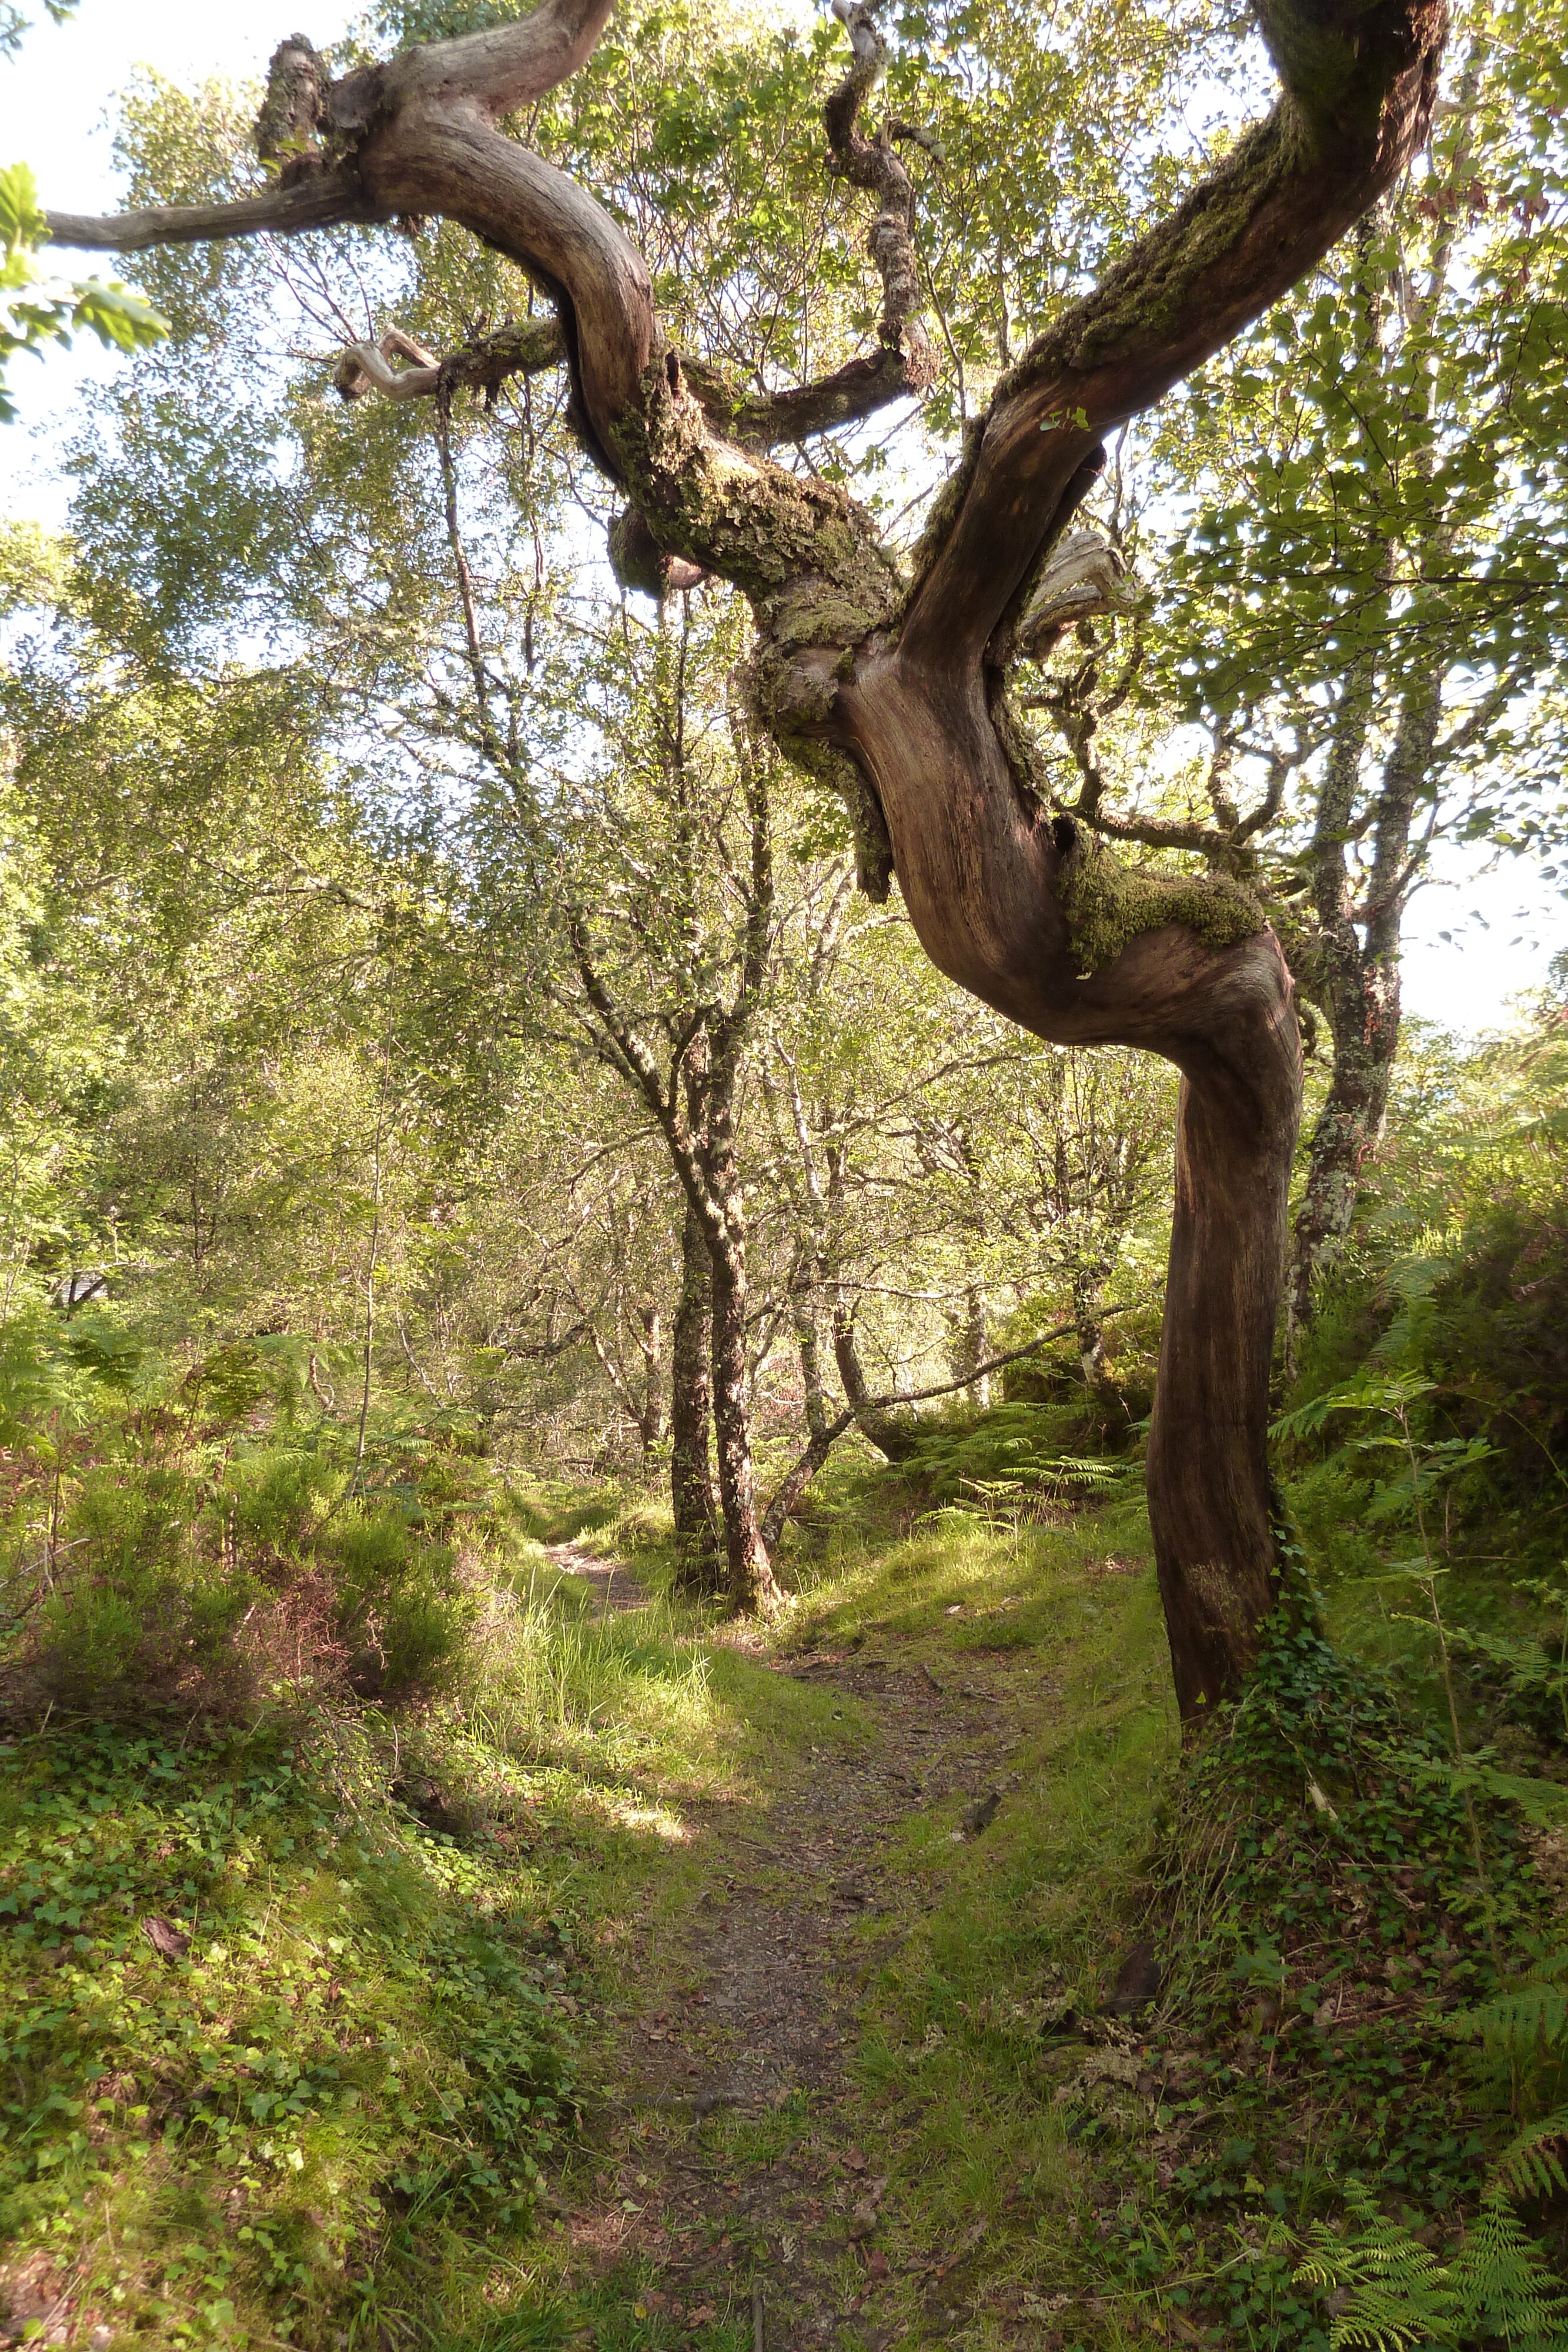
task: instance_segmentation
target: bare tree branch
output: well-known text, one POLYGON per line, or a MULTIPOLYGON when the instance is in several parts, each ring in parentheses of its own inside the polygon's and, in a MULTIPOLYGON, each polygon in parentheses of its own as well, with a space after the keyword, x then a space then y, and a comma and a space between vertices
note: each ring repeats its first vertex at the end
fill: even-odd
POLYGON ((832 0, 833 13, 844 26, 852 50, 850 68, 824 109, 831 171, 873 194, 880 207, 868 233, 867 245, 883 281, 883 303, 878 335, 886 352, 902 355, 907 389, 915 390, 934 380, 936 356, 920 314, 920 286, 914 248, 915 199, 913 183, 893 142, 904 135, 939 154, 936 142, 899 122, 887 121, 875 139, 863 137, 859 126, 861 112, 882 74, 885 52, 874 26, 875 8, 858 0, 832 0))
POLYGON ((366 195, 356 173, 347 167, 319 173, 287 188, 280 185, 257 195, 220 205, 141 208, 98 217, 47 212, 47 236, 52 243, 78 248, 130 252, 162 246, 250 236, 267 232, 288 234, 331 225, 388 223, 393 211, 376 205, 366 195))

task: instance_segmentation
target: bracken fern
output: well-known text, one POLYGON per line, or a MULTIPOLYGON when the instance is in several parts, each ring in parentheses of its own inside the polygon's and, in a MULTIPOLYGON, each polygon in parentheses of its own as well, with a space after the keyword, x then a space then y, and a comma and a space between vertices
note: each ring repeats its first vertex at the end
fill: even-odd
POLYGON ((1500 2342, 1511 2352, 1568 2352, 1568 2301, 1547 2270, 1544 2257, 1500 2191, 1486 2199, 1452 2261, 1443 2263, 1403 2225, 1378 2212, 1363 2198, 1353 2201, 1354 2224, 1343 2234, 1318 2223, 1311 2232, 1311 2251, 1296 2273, 1297 2282, 1347 2297, 1330 2331, 1333 2352, 1411 2352, 1417 2347, 1440 2346, 1460 2352, 1500 2342))

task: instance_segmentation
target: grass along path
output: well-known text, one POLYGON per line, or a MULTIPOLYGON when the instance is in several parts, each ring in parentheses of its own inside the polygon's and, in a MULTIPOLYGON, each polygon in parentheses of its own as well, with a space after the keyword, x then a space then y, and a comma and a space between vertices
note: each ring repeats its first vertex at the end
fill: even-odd
MULTIPOLYGON (((674 2344, 694 2334, 706 2347, 882 2347, 943 2340, 1029 2346, 1075 2341, 1040 2321, 1068 2304, 1059 2263, 1039 2245, 1036 2192, 1054 2205, 1070 2169, 1063 2118, 1035 2063, 1040 2043, 998 2082, 992 2058, 975 2068, 927 2008, 922 1979, 963 2000, 936 1955, 960 1919, 983 1970, 987 1943, 1039 1936, 1049 1909, 1034 1863, 1043 1830, 1074 1848, 1085 1818, 1081 1754, 1051 1770, 1072 1721, 1082 1670, 1103 1717, 1088 1744, 1102 1758, 1129 1706, 1164 1751, 1166 1721, 1149 1677, 1151 1577, 1141 1556, 1117 1554, 1101 1526, 1001 1536, 970 1523, 908 1539, 804 1601, 774 1634, 720 1636, 779 1682, 781 1703, 826 1709, 831 1736, 809 1743, 751 1802, 688 1802, 675 1880, 652 1898, 588 2073, 610 2087, 561 2185, 553 2231, 562 2317, 594 2326, 601 2346, 674 2344), (1040 1798, 1052 1777, 1067 1816, 1040 1798), (1103 1637, 1114 1632, 1119 1658, 1108 1675, 1103 1637), (1019 1867, 1035 1883, 1019 1905, 1019 1867)), ((1110 1972, 1127 1933, 1115 1899, 1118 1806, 1103 1805, 1093 1886, 1105 1908, 1069 1930, 1110 1972)), ((571 1565, 619 1617, 638 1610, 639 1588, 579 1543, 571 1565)), ((1061 1975, 1039 1962, 1030 1971, 1037 1993, 1061 1975)), ((1133 1810, 1147 1807, 1146 1764, 1133 1810)))

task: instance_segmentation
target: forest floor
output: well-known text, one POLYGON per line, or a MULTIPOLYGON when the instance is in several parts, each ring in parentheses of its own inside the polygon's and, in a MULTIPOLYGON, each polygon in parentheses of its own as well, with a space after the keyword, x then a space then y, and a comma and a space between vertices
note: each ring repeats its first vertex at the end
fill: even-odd
MULTIPOLYGON (((1003 2117, 980 2117, 946 2157, 969 2171, 968 2194, 921 2194, 944 2088, 921 2078, 943 2054, 945 2029, 927 2022, 912 2050, 894 2051, 878 1999, 901 1955, 920 1966, 927 1918, 959 1898, 988 1839, 998 1859, 1029 1770, 1067 1729, 1063 1676, 1023 1633, 1018 1612, 1040 1592, 996 1589, 1009 1547, 986 1546, 984 1584, 903 1594, 885 1614, 873 1593, 766 1633, 727 1637, 779 1677, 828 1697, 838 1735, 751 1803, 691 1802, 681 1814, 690 1864, 670 1902, 652 1906, 591 2069, 610 2089, 560 2186, 555 2221, 561 2291, 609 2342, 630 2317, 672 2343, 690 2332, 772 2352, 948 2341, 1040 2347, 1069 2343, 1073 2293, 1040 2275, 1027 2210, 1040 2169, 1039 2131, 1062 2141, 1047 2087, 1021 2148, 1003 2117), (998 2271, 997 2229, 1019 2241, 998 2271)), ((578 1543, 550 1548, 551 1562, 590 1586, 599 1612, 636 1612, 648 1598, 632 1576, 578 1543)), ((1146 1560, 1100 1548, 1082 1575, 1095 1619, 1101 1593, 1148 1582, 1146 1560)), ((1112 1906, 1095 1932, 1107 1988, 1129 1932, 1112 1906)), ((1138 1640, 1103 1699, 1142 1682, 1138 1640)), ((1024 1548, 1031 1568, 1053 1547, 1042 1529, 1024 1548)), ((1056 1664, 1077 1610, 1058 1608, 1056 1664)))
POLYGON ((823 1492, 789 1561, 799 1591, 776 1624, 747 1627, 669 1599, 667 1532, 656 1510, 612 1491, 497 1487, 473 1639, 449 1695, 402 1717, 326 1708, 276 1723, 166 1726, 64 1720, 0 1743, 0 2018, 13 2064, 0 2123, 0 2338, 101 2352, 231 2352, 287 2343, 297 2352, 749 2352, 959 2342, 976 2350, 1141 2343, 1135 2294, 1103 2295, 1093 2203, 1113 2192, 1055 2093, 1085 2058, 1082 2036, 1051 2038, 1069 2000, 1088 2010, 1136 1918, 1154 1808, 1176 1748, 1158 1608, 1137 1499, 1021 1523, 939 1507, 852 1466, 823 1492))

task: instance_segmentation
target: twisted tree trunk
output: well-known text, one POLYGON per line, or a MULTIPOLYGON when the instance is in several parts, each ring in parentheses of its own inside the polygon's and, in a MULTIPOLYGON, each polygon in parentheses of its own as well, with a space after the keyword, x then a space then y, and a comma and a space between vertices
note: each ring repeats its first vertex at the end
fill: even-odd
MULTIPOLYGON (((1290 287, 1393 181, 1427 135, 1446 19, 1441 0, 1260 0, 1259 17, 1284 89, 1279 104, 1005 374, 934 510, 909 580, 865 511, 831 481, 774 466, 765 452, 920 388, 934 370, 918 319, 912 188, 895 150, 901 124, 868 140, 858 126, 881 62, 870 10, 839 0, 854 62, 826 111, 831 166, 876 199, 870 247, 883 281, 879 353, 800 391, 756 401, 685 367, 661 332, 647 268, 622 229, 589 193, 497 128, 580 66, 608 17, 608 0, 549 0, 532 16, 363 68, 292 109, 290 181, 241 205, 86 220, 50 216, 57 240, 111 247, 439 213, 465 225, 555 294, 583 445, 625 492, 640 531, 671 562, 718 573, 745 592, 758 624, 751 690, 758 719, 850 802, 865 885, 883 893, 894 866, 917 935, 940 969, 1003 1013, 1053 1043, 1138 1045, 1183 1072, 1171 1276, 1148 1465, 1148 1494, 1179 1705, 1189 1718, 1231 1694, 1254 1654, 1277 1575, 1266 1456, 1267 1372, 1282 1272, 1285 1193, 1299 1116, 1300 1055, 1289 974, 1256 901, 1236 883, 1129 874, 1050 807, 1006 698, 1007 674, 1033 584, 1103 460, 1103 436, 1150 404, 1290 287)), ((716 1332, 736 1314, 716 1265, 716 1332)))

